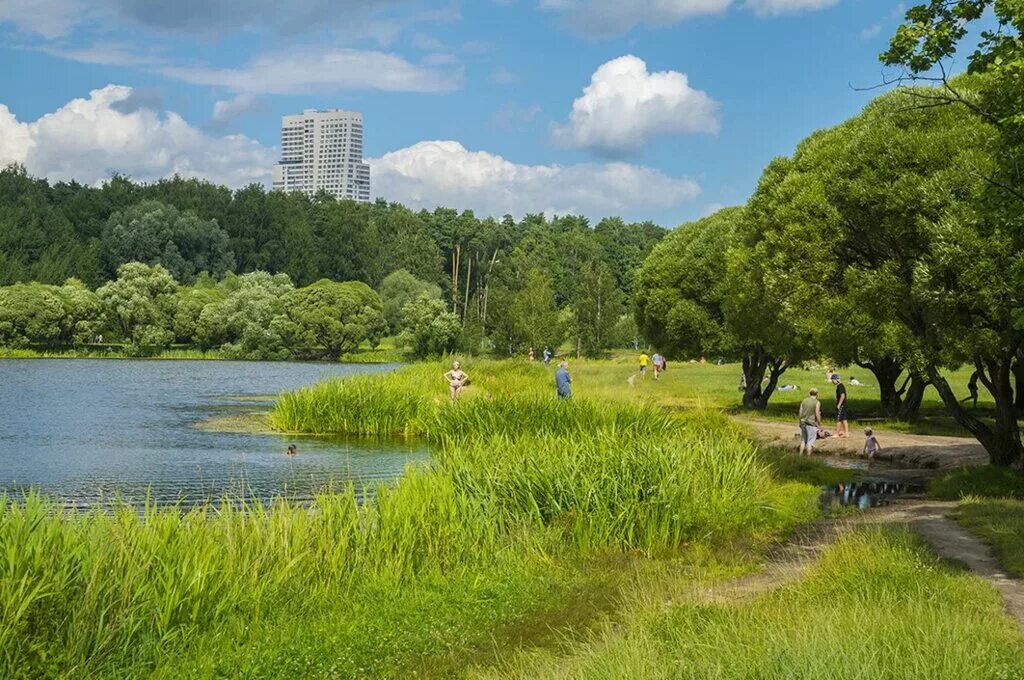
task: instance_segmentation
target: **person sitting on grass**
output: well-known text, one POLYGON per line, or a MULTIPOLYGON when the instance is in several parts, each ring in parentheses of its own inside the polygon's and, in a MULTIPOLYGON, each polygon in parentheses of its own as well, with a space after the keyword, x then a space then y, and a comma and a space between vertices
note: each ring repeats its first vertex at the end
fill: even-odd
POLYGON ((868 459, 868 463, 869 469, 873 468, 874 462, 876 457, 882 450, 880 445, 876 437, 873 432, 872 428, 869 427, 864 430, 865 437, 864 454, 868 459))
POLYGON ((469 377, 461 368, 460 362, 455 361, 452 366, 451 370, 444 374, 444 379, 448 382, 450 390, 450 398, 453 403, 460 399, 463 388, 468 383, 469 377))

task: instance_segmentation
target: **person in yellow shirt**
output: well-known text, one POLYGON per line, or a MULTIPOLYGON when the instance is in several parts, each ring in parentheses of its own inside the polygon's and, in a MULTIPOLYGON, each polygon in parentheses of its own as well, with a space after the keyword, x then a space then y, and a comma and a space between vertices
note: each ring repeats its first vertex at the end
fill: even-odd
POLYGON ((642 352, 639 357, 640 373, 641 379, 645 379, 650 358, 646 353, 647 352, 642 352))

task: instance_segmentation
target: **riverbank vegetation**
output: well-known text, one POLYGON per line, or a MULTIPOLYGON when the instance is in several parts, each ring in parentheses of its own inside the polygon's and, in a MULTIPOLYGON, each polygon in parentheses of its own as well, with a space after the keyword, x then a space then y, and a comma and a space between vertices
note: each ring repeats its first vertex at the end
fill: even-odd
POLYGON ((621 402, 557 402, 547 394, 549 373, 542 367, 474 361, 467 367, 475 385, 460 404, 421 398, 427 370, 432 376, 440 366, 405 368, 378 381, 331 382, 282 399, 275 414, 293 430, 374 434, 404 432, 429 437, 437 454, 434 466, 411 468, 395 485, 379 488, 372 502, 362 504, 353 489, 319 497, 311 507, 209 505, 183 514, 174 508, 69 514, 38 498, 0 508, 0 542, 9 548, 0 566, 0 674, 11 678, 69 674, 72 678, 152 673, 162 676, 350 677, 357 674, 399 678, 433 657, 467 657, 488 644, 490 634, 529 616, 539 617, 624 577, 612 567, 637 560, 694 558, 743 568, 743 554, 818 514, 816 488, 775 478, 749 442, 719 413, 678 415, 621 402), (599 557, 606 567, 587 569, 584 564, 599 557), (325 391, 341 394, 325 403, 325 391))
POLYGON ((1019 495, 1015 498, 990 498, 970 497, 962 500, 955 517, 962 525, 982 539, 993 546, 1001 564, 1010 573, 1018 578, 1024 578, 1024 501, 1019 495))

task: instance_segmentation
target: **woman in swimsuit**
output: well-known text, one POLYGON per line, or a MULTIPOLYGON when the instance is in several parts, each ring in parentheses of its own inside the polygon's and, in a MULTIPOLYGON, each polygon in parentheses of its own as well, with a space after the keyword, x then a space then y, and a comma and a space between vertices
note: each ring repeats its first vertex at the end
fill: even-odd
POLYGON ((469 377, 461 368, 461 364, 457 361, 452 364, 452 369, 443 376, 448 383, 450 388, 450 397, 453 402, 458 401, 461 395, 462 390, 464 386, 468 381, 469 377))

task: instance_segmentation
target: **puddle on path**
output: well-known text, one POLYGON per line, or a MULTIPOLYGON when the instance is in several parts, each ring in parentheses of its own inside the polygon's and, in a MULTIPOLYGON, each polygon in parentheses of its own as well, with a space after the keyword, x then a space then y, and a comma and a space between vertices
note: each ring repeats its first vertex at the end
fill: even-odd
POLYGON ((850 506, 864 510, 875 507, 881 507, 892 503, 905 493, 919 493, 923 491, 923 485, 886 481, 858 481, 824 487, 819 499, 824 513, 828 514, 830 508, 838 506, 850 506))

